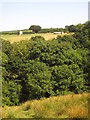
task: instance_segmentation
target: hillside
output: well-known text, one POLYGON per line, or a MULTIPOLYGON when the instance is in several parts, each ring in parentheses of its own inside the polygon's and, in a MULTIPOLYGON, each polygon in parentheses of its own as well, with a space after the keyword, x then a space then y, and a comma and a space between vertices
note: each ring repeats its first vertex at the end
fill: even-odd
MULTIPOLYGON (((54 39, 47 40, 41 34, 38 34, 40 36, 33 36, 30 38, 25 38, 27 39, 21 38, 19 40, 19 37, 23 37, 25 35, 16 35, 16 37, 14 41, 11 37, 15 36, 10 34, 7 40, 1 39, 2 47, 0 47, 0 54, 2 57, 2 67, 1 65, 2 73, 2 86, 3 84, 2 92, 3 96, 2 100, 3 112, 3 117, 6 118, 17 118, 19 117, 26 118, 79 118, 88 117, 88 109, 89 87, 90 83, 88 82, 90 79, 90 42, 89 38, 90 38, 88 33, 90 33, 90 22, 86 22, 81 28, 81 30, 77 30, 76 28, 76 32, 75 32, 71 30, 72 26, 70 27, 70 31, 76 33, 72 35, 58 36, 54 39)), ((47 33, 43 34, 46 35, 47 33)), ((52 34, 55 35, 57 34, 52 34)))
POLYGON ((42 100, 36 100, 28 101, 24 103, 23 103, 19 106, 6 106, 2 108, 2 117, 5 118, 88 118, 89 113, 88 112, 88 99, 90 98, 90 94, 88 93, 82 93, 84 94, 80 94, 76 95, 77 94, 69 95, 61 96, 46 98, 48 99, 44 98, 40 99, 42 100))

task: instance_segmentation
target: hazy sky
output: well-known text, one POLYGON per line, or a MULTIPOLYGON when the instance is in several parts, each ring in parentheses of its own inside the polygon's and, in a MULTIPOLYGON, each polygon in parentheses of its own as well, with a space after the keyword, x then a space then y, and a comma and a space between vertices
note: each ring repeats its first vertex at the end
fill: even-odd
POLYGON ((43 2, 36 0, 39 2, 35 2, 35 0, 31 1, 25 0, 27 1, 20 1, 20 0, 12 2, 10 1, 11 0, 7 1, 4 0, 0 2, 0 22, 0 31, 12 30, 21 29, 27 29, 32 25, 39 25, 43 28, 58 27, 65 27, 63 26, 68 25, 82 23, 86 22, 88 19, 88 1, 86 0, 76 1, 70 2, 72 1, 66 1, 64 0, 64 2, 59 0, 47 1, 47 0, 43 2))

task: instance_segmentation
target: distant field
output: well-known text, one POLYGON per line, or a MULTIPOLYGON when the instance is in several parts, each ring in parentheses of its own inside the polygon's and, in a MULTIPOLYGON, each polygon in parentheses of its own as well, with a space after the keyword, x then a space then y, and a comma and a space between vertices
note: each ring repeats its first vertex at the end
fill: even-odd
POLYGON ((40 100, 36 100, 28 101, 24 103, 20 106, 10 106, 12 107, 7 106, 3 107, 2 110, 2 117, 5 118, 88 118, 88 120, 90 120, 88 117, 89 113, 88 112, 89 109, 88 104, 89 95, 90 95, 89 93, 82 93, 84 94, 80 94, 76 95, 75 94, 71 95, 68 95, 52 97, 45 99, 47 98, 44 98, 40 100))
MULTIPOLYGON (((41 36, 45 38, 45 40, 50 40, 57 37, 59 35, 64 36, 62 35, 66 35, 66 34, 61 35, 61 34, 45 33, 42 33, 38 34, 30 34, 16 35, 1 35, 1 39, 2 38, 11 42, 11 43, 16 42, 23 40, 28 40, 32 37, 37 36, 41 36)), ((72 34, 70 33, 68 34, 67 35, 68 35, 72 34)))

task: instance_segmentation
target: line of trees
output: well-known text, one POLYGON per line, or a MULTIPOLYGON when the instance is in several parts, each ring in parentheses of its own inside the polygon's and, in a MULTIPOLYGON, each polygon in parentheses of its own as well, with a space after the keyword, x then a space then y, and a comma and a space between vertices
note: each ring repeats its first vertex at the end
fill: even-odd
MULTIPOLYGON (((24 35, 25 34, 29 34, 40 33, 47 33, 60 32, 81 32, 84 26, 84 24, 80 24, 76 25, 68 25, 70 26, 66 25, 65 28, 42 28, 41 26, 37 25, 32 25, 28 28, 30 29, 22 30, 24 35)), ((19 34, 19 30, 15 31, 9 31, 1 32, 1 34, 5 34, 14 35, 12 34, 18 35, 19 34)))
POLYGON ((84 24, 84 25, 81 31, 82 32, 77 32, 73 35, 69 35, 69 36, 66 35, 62 37, 58 36, 57 38, 50 41, 46 41, 43 37, 39 36, 33 37, 29 40, 22 41, 15 43, 12 44, 8 41, 2 40, 2 49, 0 52, 1 55, 2 53, 2 66, 0 66, 2 70, 2 82, 3 86, 2 90, 3 94, 3 98, 2 99, 3 105, 18 105, 23 102, 29 100, 35 99, 39 99, 43 97, 46 97, 60 95, 70 94, 77 93, 75 94, 86 92, 88 92, 88 88, 90 76, 90 61, 89 63, 90 57, 90 34, 89 36, 90 30, 90 23, 89 21, 84 24))
POLYGON ((65 28, 48 28, 44 29, 46 28, 42 29, 41 26, 37 25, 31 25, 29 29, 30 30, 31 30, 36 33, 47 33, 60 32, 81 32, 84 27, 84 24, 80 24, 82 23, 75 25, 68 25, 70 26, 66 25, 65 28))

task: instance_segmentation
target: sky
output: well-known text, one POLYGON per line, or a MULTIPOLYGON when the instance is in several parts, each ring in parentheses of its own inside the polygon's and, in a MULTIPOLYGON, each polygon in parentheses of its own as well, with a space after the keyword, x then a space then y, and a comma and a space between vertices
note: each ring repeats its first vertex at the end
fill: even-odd
POLYGON ((4 31, 17 30, 27 29, 32 25, 39 25, 43 28, 59 28, 63 27, 63 29, 66 25, 70 25, 74 24, 75 25, 81 23, 85 23, 88 19, 88 1, 86 0, 76 1, 78 0, 71 2, 73 1, 68 0, 68 1, 63 0, 63 1, 58 0, 48 1, 50 0, 43 1, 37 0, 37 2, 34 0, 28 0, 24 1, 20 0, 14 0, 13 2, 10 0, 1 0, 0 5, 0 31, 4 31))

